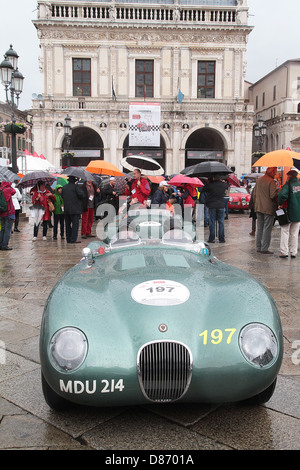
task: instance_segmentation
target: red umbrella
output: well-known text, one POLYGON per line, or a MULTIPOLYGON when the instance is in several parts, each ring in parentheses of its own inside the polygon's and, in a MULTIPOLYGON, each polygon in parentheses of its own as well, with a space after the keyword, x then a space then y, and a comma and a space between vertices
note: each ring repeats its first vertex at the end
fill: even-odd
POLYGON ((230 173, 226 179, 231 185, 238 187, 240 187, 240 183, 237 177, 232 173, 231 174, 230 173))
POLYGON ((189 177, 183 174, 180 174, 173 177, 173 178, 169 180, 169 184, 175 186, 180 186, 184 184, 188 184, 193 187, 200 187, 204 186, 204 185, 200 179, 196 177, 189 177))

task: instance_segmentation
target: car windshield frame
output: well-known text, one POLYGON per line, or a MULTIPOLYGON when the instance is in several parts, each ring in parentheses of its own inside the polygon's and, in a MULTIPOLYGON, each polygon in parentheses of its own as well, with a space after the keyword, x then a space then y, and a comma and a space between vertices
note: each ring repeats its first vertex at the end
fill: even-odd
POLYGON ((245 195, 249 194, 249 193, 245 187, 231 187, 229 191, 230 194, 247 194, 245 195))

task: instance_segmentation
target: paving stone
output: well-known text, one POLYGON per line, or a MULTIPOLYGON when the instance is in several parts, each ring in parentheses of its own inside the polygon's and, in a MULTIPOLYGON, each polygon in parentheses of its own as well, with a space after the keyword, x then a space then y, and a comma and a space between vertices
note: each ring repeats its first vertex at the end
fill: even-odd
POLYGON ((230 447, 216 442, 212 439, 200 435, 152 414, 140 408, 135 407, 116 418, 103 424, 83 435, 82 438, 88 445, 98 450, 113 450, 117 448, 124 450, 158 450, 163 451, 178 450, 228 450, 230 447))

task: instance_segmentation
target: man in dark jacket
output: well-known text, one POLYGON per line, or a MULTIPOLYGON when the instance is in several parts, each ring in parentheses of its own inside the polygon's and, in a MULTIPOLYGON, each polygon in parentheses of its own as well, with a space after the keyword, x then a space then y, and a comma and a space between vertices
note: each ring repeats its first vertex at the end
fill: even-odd
POLYGON ((8 246, 9 241, 15 216, 15 211, 12 199, 12 195, 16 193, 15 189, 12 188, 11 183, 5 182, 0 183, 0 189, 2 190, 4 197, 7 203, 7 211, 3 212, 0 212, 0 222, 1 226, 0 235, 0 250, 12 250, 12 248, 8 246))
POLYGON ((83 204, 84 194, 83 190, 80 185, 76 184, 76 178, 72 176, 69 176, 69 183, 63 187, 62 192, 62 197, 64 201, 64 209, 66 229, 66 237, 68 243, 82 243, 79 241, 77 241, 79 225, 80 217, 83 211, 83 204))
POLYGON ((222 181, 220 176, 214 175, 210 180, 204 189, 207 195, 206 198, 206 205, 208 209, 209 215, 209 238, 208 243, 215 243, 215 226, 216 220, 218 223, 219 233, 218 235, 220 244, 225 242, 225 237, 224 220, 225 210, 224 197, 229 185, 227 182, 222 181))

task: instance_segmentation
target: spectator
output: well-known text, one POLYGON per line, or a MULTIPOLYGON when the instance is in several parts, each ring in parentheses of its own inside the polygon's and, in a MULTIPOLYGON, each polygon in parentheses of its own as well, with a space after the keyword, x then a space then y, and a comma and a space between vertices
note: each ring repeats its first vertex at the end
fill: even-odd
POLYGON ((229 219, 228 218, 229 211, 228 207, 229 197, 230 187, 228 184, 228 187, 225 192, 224 199, 225 215, 225 220, 229 219))
POLYGON ((60 233, 61 239, 64 239, 64 202, 62 196, 62 186, 58 184, 57 183, 54 193, 55 198, 54 205, 55 208, 54 213, 54 218, 53 239, 55 240, 57 239, 58 225, 59 223, 60 227, 60 233))
POLYGON ((152 199, 151 200, 151 206, 154 205, 159 206, 164 204, 168 201, 169 197, 169 192, 170 186, 167 181, 161 181, 159 184, 158 188, 153 195, 152 199))
POLYGON ((11 234, 13 224, 15 217, 15 209, 13 204, 12 197, 16 191, 12 188, 11 183, 7 182, 3 182, 0 184, 0 188, 2 191, 7 204, 7 210, 0 212, 0 222, 1 226, 0 235, 0 250, 12 250, 12 248, 8 246, 9 241, 11 234))
POLYGON ((195 205, 195 200, 193 196, 194 192, 192 186, 188 185, 189 184, 185 184, 180 188, 179 192, 182 199, 183 208, 184 207, 189 206, 194 207, 195 205))
POLYGON ((298 250, 298 239, 300 223, 300 182, 297 178, 298 172, 296 168, 292 167, 288 173, 287 172, 288 179, 278 195, 279 208, 287 207, 287 210, 290 223, 281 226, 280 255, 281 258, 287 258, 290 250, 291 258, 296 258, 298 250))
POLYGON ((195 202, 195 200, 193 196, 194 194, 194 188, 191 186, 187 184, 183 184, 183 186, 178 189, 178 193, 181 198, 182 204, 182 210, 183 216, 185 219, 185 221, 188 221, 192 222, 194 214, 195 202))
MULTIPOLYGON (((119 196, 117 192, 115 190, 115 179, 114 177, 110 177, 109 182, 105 182, 101 187, 101 203, 99 204, 110 204, 114 206, 115 210, 115 214, 118 214, 119 208, 119 196)), ((100 210, 96 212, 100 214, 100 210)))
POLYGON ((83 207, 84 193, 82 188, 77 184, 75 184, 77 180, 74 176, 69 176, 69 181, 67 185, 63 186, 62 192, 62 196, 64 203, 64 209, 66 229, 66 233, 67 243, 82 243, 77 240, 78 234, 79 225, 80 217, 83 211, 83 207))
POLYGON ((15 193, 12 197, 13 204, 15 209, 15 215, 14 228, 14 232, 20 232, 19 228, 18 230, 19 222, 19 215, 21 211, 21 206, 22 196, 19 190, 16 186, 16 183, 13 183, 12 186, 13 190, 14 188, 16 192, 15 193))
POLYGON ((249 218, 252 218, 252 229, 249 235, 254 236, 255 236, 256 230, 256 221, 257 217, 255 212, 254 210, 253 193, 252 191, 250 199, 249 206, 250 211, 249 218))
POLYGON ((258 179, 253 191, 254 210, 257 218, 256 239, 256 244, 257 252, 264 254, 273 254, 273 252, 269 251, 269 246, 271 241, 271 237, 277 205, 277 194, 278 192, 276 183, 274 179, 277 172, 277 167, 269 167, 263 176, 258 179))
POLYGON ((94 235, 91 234, 96 204, 95 203, 97 194, 100 193, 100 190, 90 179, 83 184, 83 189, 85 196, 83 202, 83 208, 81 228, 81 238, 93 237, 94 235))
POLYGON ((138 168, 133 171, 133 177, 134 179, 132 183, 131 182, 130 193, 128 189, 125 195, 130 195, 131 201, 130 200, 130 205, 137 203, 144 204, 146 203, 147 199, 151 192, 150 184, 149 183, 147 179, 141 176, 141 172, 138 168))
POLYGON ((229 186, 228 182, 222 181, 220 175, 213 175, 205 186, 204 190, 206 191, 206 204, 208 208, 209 222, 209 238, 208 243, 215 243, 215 227, 216 221, 218 224, 218 237, 220 243, 225 243, 225 236, 224 219, 225 211, 224 200, 225 194, 229 186))
MULTIPOLYGON (((35 187, 31 189, 30 193, 32 196, 32 205, 41 205, 46 209, 42 218, 43 234, 43 240, 46 241, 47 239, 46 235, 47 235, 48 226, 50 219, 51 215, 50 213, 48 201, 54 202, 55 198, 53 194, 48 190, 47 191, 46 186, 43 181, 39 181, 35 187)), ((34 228, 33 241, 36 241, 40 224, 39 222, 38 225, 34 224, 34 228)))
POLYGON ((208 209, 206 205, 206 199, 207 195, 204 189, 206 187, 204 186, 200 187, 202 188, 198 188, 199 194, 199 204, 202 204, 204 207, 204 227, 208 227, 209 225, 209 220, 208 209))

